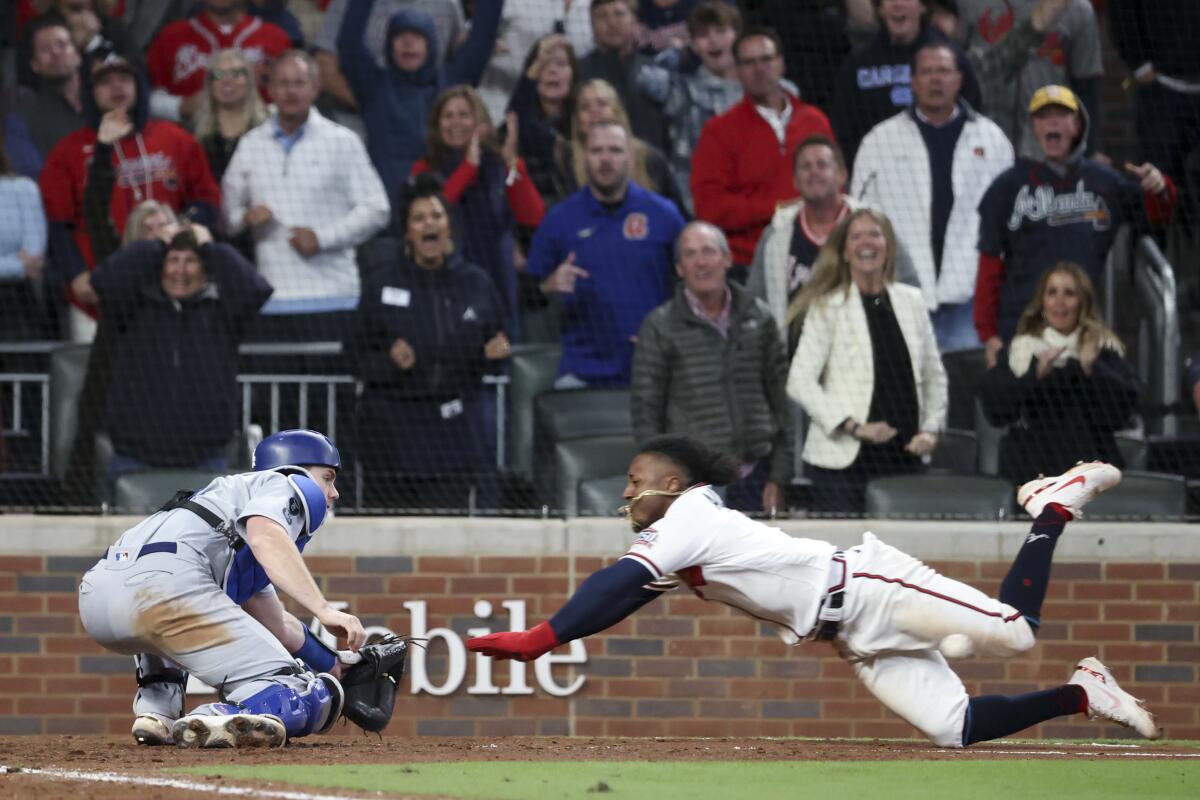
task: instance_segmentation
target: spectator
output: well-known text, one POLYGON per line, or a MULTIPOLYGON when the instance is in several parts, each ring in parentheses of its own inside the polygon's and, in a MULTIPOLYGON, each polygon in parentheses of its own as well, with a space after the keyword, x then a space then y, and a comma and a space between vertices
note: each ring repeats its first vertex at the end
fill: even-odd
POLYGON ((191 118, 201 101, 209 59, 223 49, 238 49, 255 70, 255 84, 267 100, 266 76, 270 62, 291 48, 291 39, 282 29, 247 13, 245 0, 202 0, 203 9, 195 17, 170 23, 155 37, 147 56, 148 70, 154 90, 153 111, 156 116, 176 120, 191 118))
POLYGON ((40 174, 43 160, 29 133, 25 120, 15 111, 2 111, 3 126, 0 135, 3 137, 8 154, 11 170, 15 173, 36 181, 40 174))
POLYGON ((479 83, 479 93, 494 123, 499 124, 503 118, 510 99, 530 64, 522 62, 531 48, 548 35, 559 35, 577 53, 587 53, 592 47, 592 31, 590 19, 590 0, 514 0, 504 9, 496 48, 479 83))
MULTIPOLYGON (((834 126, 847 158, 853 162, 862 139, 873 126, 912 105, 911 67, 915 53, 923 44, 951 42, 939 29, 929 24, 922 0, 875 0, 877 12, 882 24, 874 38, 865 46, 854 50, 839 68, 832 115, 834 126)), ((962 95, 972 107, 979 107, 981 102, 980 88, 972 68, 961 51, 951 43, 963 82, 962 95)))
MULTIPOLYGON (((817 134, 804 139, 796 148, 793 167, 794 185, 800 196, 795 200, 780 204, 758 242, 747 288, 751 294, 766 302, 781 337, 789 344, 789 356, 799 338, 801 318, 788 316, 788 308, 813 277, 813 271, 819 252, 836 226, 864 205, 843 192, 848 175, 841 151, 835 141, 823 135, 817 134)), ((919 288, 919 280, 909 255, 898 242, 897 273, 899 281, 919 288)))
POLYGON ((1105 260, 1121 224, 1128 222, 1145 231, 1149 223, 1166 224, 1171 218, 1177 197, 1174 184, 1152 164, 1124 165, 1127 176, 1084 155, 1089 117, 1076 95, 1067 87, 1050 85, 1036 92, 1028 107, 1040 153, 1037 159, 1023 156, 993 181, 980 202, 979 260, 973 317, 981 340, 986 344, 989 367, 994 365, 1001 346, 1013 336, 1020 313, 1033 297, 1034 286, 1044 270, 1062 260, 1072 260, 1082 266, 1095 286, 1100 286, 1105 260))
POLYGON ((1124 345, 1104 323, 1095 302, 1093 284, 1080 265, 1063 260, 1044 272, 1037 283, 1033 296, 1017 323, 1016 334, 997 364, 986 373, 979 395, 991 424, 1009 427, 1000 443, 1000 473, 1018 484, 1058 468, 1067 469, 1079 460, 1099 460, 1123 467, 1123 459, 1114 439, 1114 432, 1127 426, 1139 395, 1139 382, 1132 366, 1124 360, 1124 345))
POLYGON ((742 85, 737 81, 732 46, 741 29, 741 19, 736 7, 717 0, 705 0, 693 7, 687 18, 687 32, 690 38, 690 51, 700 58, 700 66, 691 74, 680 72, 684 53, 675 49, 666 50, 651 64, 643 65, 636 77, 638 89, 661 108, 667 125, 667 139, 670 145, 670 165, 682 191, 685 214, 693 214, 693 205, 690 190, 691 158, 705 123, 711 118, 726 111, 742 98, 742 85))
POLYGON ((228 444, 237 431, 241 412, 237 387, 238 347, 272 289, 230 245, 213 243, 206 227, 164 227, 161 239, 135 242, 109 257, 96 270, 94 284, 107 320, 118 331, 117 354, 108 398, 105 428, 115 449, 106 474, 110 484, 124 474, 156 468, 194 468, 222 472, 228 468, 228 444))
POLYGON ((247 8, 248 13, 266 22, 277 26, 288 35, 292 49, 305 49, 306 45, 303 31, 299 20, 296 15, 288 9, 288 0, 249 0, 247 8))
POLYGON ((267 115, 254 84, 255 80, 252 66, 240 50, 228 49, 217 53, 210 59, 204 85, 191 128, 207 154, 214 177, 220 182, 242 136, 266 120, 267 115))
POLYGON ((587 181, 585 138, 592 127, 601 122, 614 122, 625 128, 632 144, 632 180, 649 191, 667 198, 682 212, 685 205, 666 158, 660 150, 634 135, 626 112, 614 87, 603 80, 591 79, 579 86, 574 103, 570 141, 561 143, 558 152, 559 170, 564 174, 560 182, 573 192, 587 181))
POLYGON ((47 228, 37 184, 27 177, 13 174, 4 141, 0 137, 0 341, 25 341, 45 338, 45 321, 39 311, 42 306, 39 298, 41 277, 46 248, 47 228))
POLYGON ((144 52, 149 48, 158 32, 174 21, 184 19, 197 0, 124 0, 124 13, 122 19, 138 49, 144 52))
POLYGON ((33 22, 27 30, 32 52, 29 66, 36 79, 36 91, 24 94, 14 112, 22 120, 43 161, 58 142, 88 123, 84 113, 83 86, 84 81, 80 73, 80 56, 64 24, 52 18, 42 18, 33 22))
POLYGON ((32 20, 21 39, 17 55, 19 81, 26 86, 37 86, 36 73, 31 73, 31 63, 35 57, 35 47, 32 36, 41 25, 58 23, 68 31, 71 41, 82 58, 102 58, 111 53, 118 53, 141 71, 143 67, 142 51, 136 46, 123 23, 105 10, 100 0, 50 0, 43 5, 46 11, 32 20))
POLYGON ((634 340, 645 315, 669 298, 671 248, 684 223, 677 209, 667 200, 632 182, 632 144, 626 128, 614 122, 596 123, 588 132, 586 158, 587 185, 550 209, 534 237, 527 268, 530 274, 542 280, 542 292, 561 297, 565 307, 562 335, 563 348, 556 388, 575 388, 583 386, 626 386, 629 382, 634 340))
POLYGON ((446 90, 438 97, 427 123, 426 157, 418 160, 413 168, 414 173, 433 171, 445 184, 445 198, 449 204, 447 210, 456 217, 464 248, 463 256, 467 262, 481 267, 497 288, 503 301, 501 307, 505 328, 513 331, 517 320, 517 274, 514 262, 515 224, 535 228, 545 215, 545 206, 517 153, 518 127, 514 118, 507 128, 508 134, 502 148, 498 143, 486 109, 478 93, 469 86, 456 86, 446 90))
POLYGON ((178 220, 173 210, 168 206, 156 200, 147 200, 137 206, 130 212, 121 240, 121 245, 125 247, 138 241, 161 240, 167 228, 178 224, 178 220))
POLYGON ((942 353, 981 347, 973 322, 973 299, 978 261, 975 252, 980 221, 977 209, 982 196, 995 177, 1013 164, 1013 149, 998 126, 972 109, 960 97, 962 80, 954 48, 944 43, 923 44, 915 53, 912 80, 913 106, 876 125, 863 139, 855 164, 851 193, 893 218, 900 243, 911 253, 942 353), (927 157, 904 157, 924 152, 927 157))
POLYGON ((639 138, 660 149, 666 149, 665 127, 660 108, 639 92, 636 85, 637 76, 643 66, 651 63, 651 57, 636 49, 637 18, 636 13, 636 0, 592 0, 590 11, 595 49, 579 60, 580 79, 584 81, 595 79, 605 80, 614 87, 629 116, 633 132, 639 138))
POLYGON ((792 414, 785 388, 788 366, 785 348, 768 309, 741 287, 725 281, 732 257, 723 233, 710 223, 692 222, 681 232, 676 247, 676 272, 682 280, 671 300, 647 314, 638 335, 633 360, 631 407, 635 436, 640 443, 663 433, 692 435, 715 449, 736 456, 743 465, 737 481, 727 487, 726 505, 737 510, 773 513, 787 509, 785 489, 790 483, 793 464, 792 414))
POLYGON ((807 311, 799 345, 787 379, 788 395, 801 404, 811 419, 802 455, 813 484, 813 511, 829 513, 858 513, 864 510, 866 483, 873 478, 919 471, 922 458, 933 453, 945 421, 948 400, 946 378, 923 297, 918 289, 894 283, 897 241, 888 218, 878 211, 859 209, 836 227, 820 254, 813 279, 796 300, 800 312, 807 311))
POLYGON ((408 9, 399 12, 388 20, 384 52, 388 58, 387 67, 380 67, 363 45, 365 28, 376 0, 350 0, 338 40, 338 51, 342 71, 353 90, 367 130, 368 145, 372 160, 390 197, 405 180, 424 149, 424 127, 437 97, 444 88, 460 84, 472 86, 477 84, 493 48, 504 0, 480 0, 468 40, 441 65, 436 62, 437 36, 432 18, 424 13, 408 9))
MULTIPOLYGON (((482 386, 482 377, 510 355, 509 343, 504 330, 502 301, 487 274, 455 252, 449 209, 433 176, 417 175, 400 188, 397 199, 398 234, 404 253, 369 276, 358 311, 356 332, 351 349, 364 387, 356 417, 370 487, 384 476, 398 474, 409 480, 413 500, 402 496, 402 504, 438 508, 467 508, 469 486, 476 487, 475 507, 498 508, 495 474, 496 410, 494 396, 482 386)), ((396 492, 381 498, 388 505, 396 505, 396 492)))
POLYGON ((688 44, 689 30, 687 21, 690 14, 701 0, 638 0, 636 14, 637 18, 636 39, 638 46, 654 52, 659 52, 670 49, 681 49, 688 44))
POLYGON ((388 198, 358 136, 324 117, 312 106, 319 94, 320 80, 315 60, 303 51, 289 51, 272 63, 269 86, 276 113, 242 137, 223 178, 225 225, 232 236, 249 227, 255 241, 257 267, 276 291, 263 310, 254 337, 272 341, 345 341, 359 297, 360 281, 354 250, 387 224, 389 209, 388 198))
MULTIPOLYGON (((386 70, 390 61, 385 52, 389 22, 396 14, 404 10, 423 12, 431 18, 437 34, 435 50, 437 65, 444 63, 448 54, 465 36, 465 24, 461 4, 456 0, 376 0, 369 13, 361 39, 361 49, 370 56, 379 70, 386 70)), ((322 74, 322 91, 328 96, 334 98, 341 107, 352 111, 358 109, 358 102, 339 62, 340 47, 339 38, 351 0, 332 0, 322 15, 320 28, 314 39, 315 56, 322 74)))
POLYGON ((1185 160, 1200 147, 1200 50, 1195 45, 1192 37, 1180 33, 1200 30, 1200 4, 1186 0, 1156 3, 1152 6, 1128 0, 1108 0, 1109 33, 1123 62, 1132 75, 1137 103, 1136 121, 1141 160, 1159 165, 1178 185, 1183 181, 1185 160))
POLYGON ((557 159, 559 148, 567 146, 573 114, 573 101, 577 88, 578 69, 573 48, 565 38, 558 34, 550 34, 541 38, 527 55, 521 78, 509 104, 509 110, 517 115, 519 152, 526 162, 531 177, 547 207, 571 193, 573 186, 559 170, 557 159))
POLYGON ((773 216, 777 202, 797 196, 790 177, 792 157, 797 144, 812 134, 834 135, 823 112, 790 95, 781 84, 784 68, 778 36, 768 29, 752 29, 741 34, 733 45, 738 77, 745 95, 737 105, 706 123, 693 156, 691 189, 697 217, 719 226, 729 239, 735 265, 730 276, 744 283, 760 233, 773 216))
POLYGON ((68 288, 70 332, 74 341, 90 341, 94 334, 95 294, 90 284, 90 271, 99 259, 92 245, 119 238, 131 208, 148 199, 159 199, 178 212, 186 210, 194 220, 212 223, 221 199, 202 148, 191 135, 171 122, 148 119, 149 93, 144 79, 123 57, 112 55, 85 65, 82 95, 88 124, 60 141, 49 154, 39 180, 50 228, 51 254, 54 268, 68 288))
MULTIPOLYGON (((787 66, 787 76, 799 89, 798 96, 810 104, 824 109, 830 108, 833 97, 837 69, 852 47, 847 34, 848 22, 845 0, 743 0, 738 4, 747 23, 756 26, 770 26, 777 30, 783 43, 782 55, 787 66)), ((870 0, 860 0, 871 11, 870 0)))
MULTIPOLYGON (((1098 113, 1099 85, 1103 72, 1100 33, 1092 3, 1088 0, 1072 0, 1069 6, 1043 36, 1039 46, 1015 78, 989 86, 982 105, 971 103, 1004 129, 1020 156, 1039 158, 1038 145, 1026 110, 1036 89, 1049 84, 1068 85, 1092 118, 1098 113)), ((959 11, 967 31, 970 49, 994 47, 1011 31, 1029 19, 1035 4, 1034 0, 958 0, 959 11)), ((1087 149, 1094 149, 1095 133, 1090 133, 1087 149)), ((1155 13, 1168 13, 1157 7, 1155 13)))

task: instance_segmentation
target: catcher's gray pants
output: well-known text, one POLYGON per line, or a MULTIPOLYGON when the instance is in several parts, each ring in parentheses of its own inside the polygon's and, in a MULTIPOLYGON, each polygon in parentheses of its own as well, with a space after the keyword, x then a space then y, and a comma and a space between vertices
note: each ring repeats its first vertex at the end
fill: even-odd
MULTIPOLYGON (((139 655, 138 668, 143 678, 153 678, 172 662, 220 691, 225 699, 235 704, 273 685, 281 684, 304 692, 312 677, 297 675, 297 662, 271 632, 237 605, 219 587, 206 567, 185 557, 186 546, 180 545, 180 553, 154 552, 136 559, 136 551, 114 549, 82 577, 79 593, 80 614, 85 629, 101 646, 119 653, 139 655)), ((144 681, 134 701, 134 714, 154 713, 174 720, 182 713, 182 685, 144 681)))

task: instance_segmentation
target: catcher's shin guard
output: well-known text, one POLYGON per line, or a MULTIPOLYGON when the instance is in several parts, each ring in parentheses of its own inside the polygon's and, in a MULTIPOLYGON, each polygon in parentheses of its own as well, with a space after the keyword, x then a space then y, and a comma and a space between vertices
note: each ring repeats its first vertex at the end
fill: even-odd
POLYGON ((308 684, 300 690, 284 684, 275 684, 239 702, 240 709, 251 714, 266 714, 276 716, 283 722, 289 739, 327 730, 335 720, 341 704, 340 687, 337 682, 308 674, 305 678, 308 684), (331 685, 337 688, 331 691, 331 685))
POLYGON ((134 701, 134 713, 138 715, 154 714, 173 721, 184 714, 185 692, 188 674, 180 668, 158 656, 150 654, 136 654, 134 658, 138 691, 134 701))

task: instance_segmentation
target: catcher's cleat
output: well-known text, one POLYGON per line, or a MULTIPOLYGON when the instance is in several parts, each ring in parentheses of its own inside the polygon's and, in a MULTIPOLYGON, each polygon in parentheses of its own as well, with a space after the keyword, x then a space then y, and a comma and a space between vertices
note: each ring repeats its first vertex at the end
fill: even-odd
POLYGON ((172 735, 177 746, 184 748, 236 748, 281 747, 286 743, 286 730, 281 720, 273 715, 240 713, 229 715, 191 715, 183 717, 176 721, 172 729, 172 735))
POLYGON ((1040 477, 1021 486, 1017 494, 1017 502, 1036 520, 1048 503, 1055 503, 1062 506, 1076 518, 1080 517, 1083 508, 1093 497, 1117 485, 1121 479, 1121 470, 1104 462, 1095 461, 1080 463, 1058 476, 1040 477))
POLYGON ((1147 739, 1157 739, 1161 737, 1161 732, 1156 723, 1155 718, 1142 701, 1120 688, 1110 671, 1096 658, 1090 657, 1079 661, 1069 684, 1082 686, 1087 696, 1089 720, 1105 719, 1133 729, 1147 739))
POLYGON ((132 734, 138 744, 144 746, 163 746, 175 744, 172 735, 172 722, 166 718, 152 714, 145 714, 137 716, 132 727, 132 734))
POLYGON ((327 733, 341 716, 345 707, 345 693, 340 682, 334 676, 327 673, 318 673, 317 678, 325 684, 330 696, 330 704, 327 712, 328 716, 319 726, 314 729, 314 733, 319 734, 327 733))

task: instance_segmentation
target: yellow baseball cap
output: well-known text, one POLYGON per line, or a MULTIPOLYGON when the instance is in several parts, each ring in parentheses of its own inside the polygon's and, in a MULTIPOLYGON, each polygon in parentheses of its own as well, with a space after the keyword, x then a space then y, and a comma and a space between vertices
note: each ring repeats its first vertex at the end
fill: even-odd
POLYGON ((1055 105, 1062 106, 1075 113, 1080 112, 1080 103, 1074 92, 1065 86, 1057 85, 1046 85, 1037 90, 1031 98, 1029 109, 1031 115, 1048 106, 1055 105))

